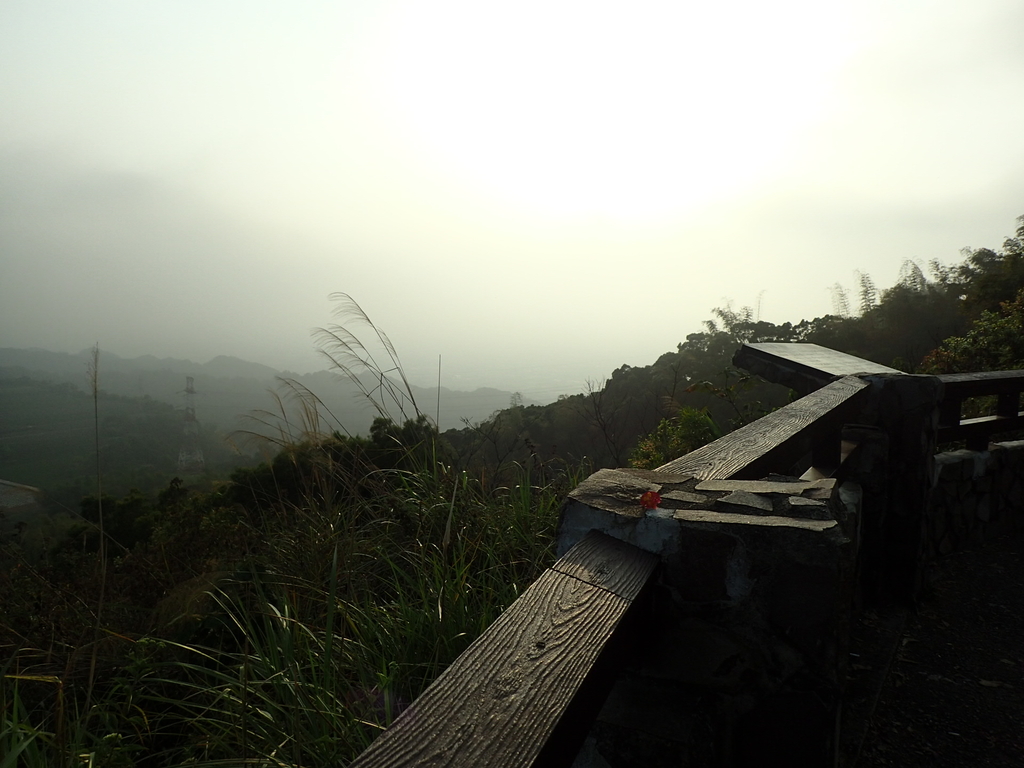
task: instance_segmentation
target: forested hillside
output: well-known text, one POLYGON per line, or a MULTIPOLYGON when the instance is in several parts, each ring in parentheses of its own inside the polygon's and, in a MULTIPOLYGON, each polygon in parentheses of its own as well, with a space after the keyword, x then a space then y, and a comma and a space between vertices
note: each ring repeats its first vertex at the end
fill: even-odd
MULTIPOLYGON (((332 421, 354 434, 367 434, 375 413, 352 382, 327 370, 305 374, 298 374, 226 356, 220 356, 205 363, 149 356, 124 358, 101 349, 100 388, 107 393, 132 397, 145 397, 180 408, 183 404, 185 377, 192 376, 197 394, 195 402, 199 420, 226 433, 254 427, 246 416, 255 411, 280 412, 279 395, 288 405, 291 389, 285 382, 316 393, 333 416, 332 421)), ((44 350, 0 348, 0 378, 26 378, 72 385, 75 389, 86 390, 86 370, 91 352, 85 351, 77 354, 57 353, 44 350)), ((437 387, 411 386, 412 395, 434 416, 439 410, 442 425, 457 426, 465 418, 475 421, 508 404, 513 392, 487 388, 464 392, 441 387, 439 399, 437 387)))
MULTIPOLYGON (((24 766, 72 765, 88 754, 96 765, 220 765, 241 760, 262 764, 343 765, 357 754, 551 562, 558 507, 567 494, 595 465, 655 464, 786 401, 790 394, 731 369, 731 356, 743 341, 797 341, 818 343, 909 371, 970 370, 989 366, 1024 367, 1024 226, 998 250, 973 251, 954 267, 905 265, 899 284, 878 292, 866 275, 860 279, 856 314, 846 292, 836 289, 836 314, 794 324, 765 324, 748 309, 719 308, 703 328, 647 367, 622 366, 601 384, 543 407, 517 401, 468 427, 439 434, 427 408, 416 409, 399 367, 371 370, 364 394, 377 399, 378 414, 366 437, 314 430, 322 400, 304 391, 303 433, 281 433, 275 457, 257 466, 237 469, 225 481, 196 488, 175 477, 158 492, 82 498, 76 516, 35 532, 25 517, 0 532, 0 645, 6 653, 0 684, 0 753, 25 755, 24 766), (403 405, 407 419, 389 419, 383 398, 403 405)), ((8 468, 30 462, 71 479, 88 474, 92 397, 70 385, 11 378, 0 380, 4 430, 16 440, 2 458, 8 468), (42 416, 57 418, 55 426, 39 431, 42 416), (43 447, 66 445, 70 458, 43 447)), ((180 413, 168 404, 101 393, 101 458, 110 483, 140 483, 171 460, 180 435, 180 413)), ((340 373, 358 375, 361 357, 341 357, 340 373)), ((351 351, 363 349, 357 338, 338 332, 351 351)))
POLYGON ((903 264, 897 285, 878 291, 869 275, 860 275, 855 291, 833 286, 835 313, 810 320, 773 324, 758 319, 751 308, 719 308, 701 331, 689 334, 676 350, 643 367, 623 366, 582 394, 565 397, 548 406, 512 406, 467 429, 447 431, 444 436, 468 463, 482 466, 515 462, 541 465, 555 458, 572 463, 585 459, 595 466, 626 466, 640 438, 653 432, 663 421, 706 410, 718 432, 727 431, 787 402, 787 390, 752 379, 731 367, 731 357, 743 342, 812 342, 911 373, 960 371, 1024 367, 1024 234, 1024 216, 1014 237, 1006 239, 1001 250, 984 248, 963 253, 964 261, 948 267, 933 259, 926 267, 910 259, 903 264))
MULTIPOLYGON (((99 444, 105 491, 119 496, 134 488, 153 494, 175 477, 182 440, 186 375, 194 379, 194 402, 208 475, 224 477, 236 466, 256 463, 284 439, 299 439, 309 429, 368 435, 376 412, 354 383, 329 371, 294 376, 262 365, 223 356, 204 364, 151 357, 126 359, 100 351, 99 361, 99 444), (317 424, 306 424, 306 405, 315 392, 320 419, 317 424)), ((34 349, 0 349, 0 479, 42 488, 53 501, 75 509, 81 497, 95 488, 95 430, 92 395, 88 391, 89 352, 73 355, 34 349)), ((410 387, 411 394, 433 416, 440 411, 449 424, 481 420, 510 402, 512 392, 484 388, 468 392, 410 387)))
MULTIPOLYGON (((94 491, 96 482, 96 431, 93 396, 68 383, 58 384, 23 377, 0 379, 0 478, 45 489, 50 498, 75 509, 81 497, 94 491)), ((134 488, 154 492, 165 486, 178 471, 177 463, 183 437, 183 409, 151 399, 113 395, 101 390, 98 399, 100 467, 106 492, 120 495, 134 488)), ((258 460, 258 454, 233 452, 224 435, 202 425, 198 437, 210 472, 226 476, 232 468, 258 460)))

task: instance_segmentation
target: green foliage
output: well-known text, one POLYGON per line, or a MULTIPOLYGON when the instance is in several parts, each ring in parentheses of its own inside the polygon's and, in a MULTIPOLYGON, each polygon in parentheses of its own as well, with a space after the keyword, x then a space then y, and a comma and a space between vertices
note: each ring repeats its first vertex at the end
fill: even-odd
POLYGON ((713 395, 721 401, 727 403, 732 411, 729 422, 731 431, 760 418, 774 409, 766 408, 758 399, 753 399, 763 390, 762 381, 759 377, 751 375, 730 366, 721 373, 721 384, 711 381, 704 381, 691 385, 686 391, 691 392, 705 392, 713 395))
POLYGON ((965 335, 948 338, 926 358, 922 369, 931 373, 947 373, 1019 369, 1024 368, 1024 287, 1013 300, 1003 302, 999 312, 984 310, 965 335))
POLYGON ((21 694, 22 686, 30 681, 9 672, 9 664, 3 671, 2 682, 0 682, 0 768, 15 768, 20 765, 26 768, 44 767, 52 764, 48 762, 51 751, 55 733, 45 731, 33 725, 30 713, 21 694))
POLYGON ((484 421, 444 434, 467 467, 498 467, 533 462, 535 466, 565 460, 601 466, 621 466, 640 442, 680 408, 705 409, 716 423, 735 427, 788 402, 788 391, 752 378, 737 387, 726 372, 739 345, 749 342, 789 342, 818 344, 911 373, 921 370, 923 358, 949 337, 961 337, 981 308, 995 309, 997 297, 1011 298, 1024 283, 1024 218, 1015 238, 1008 238, 1001 253, 983 249, 967 253, 964 263, 947 267, 933 259, 926 270, 913 260, 904 261, 897 285, 879 291, 869 275, 857 272, 859 316, 850 316, 850 300, 842 286, 833 286, 838 313, 795 323, 774 324, 760 319, 752 308, 717 307, 701 332, 689 334, 684 342, 651 365, 642 367, 621 366, 606 381, 590 383, 582 394, 561 397, 557 402, 541 407, 514 407, 497 412, 484 421))
MULTIPOLYGON (((551 560, 554 528, 559 503, 578 477, 568 475, 561 483, 537 486, 524 468, 517 484, 489 491, 467 473, 440 464, 379 470, 372 494, 324 501, 323 465, 308 464, 296 482, 307 492, 301 503, 243 509, 238 503, 223 506, 231 491, 183 497, 179 483, 168 488, 156 505, 157 520, 151 542, 138 544, 110 570, 108 628, 115 631, 103 645, 94 706, 61 727, 84 732, 73 749, 99 756, 113 744, 120 759, 164 765, 242 758, 276 759, 287 765, 332 765, 350 759, 510 604, 551 560), (123 604, 139 605, 164 590, 169 593, 151 624, 123 604)), ((4 738, 27 737, 48 764, 59 764, 71 754, 52 737, 60 723, 49 689, 25 700, 4 738)), ((27 648, 44 644, 54 625, 26 622, 15 628, 23 637, 17 662, 32 675, 45 661, 27 648)), ((56 577, 65 591, 85 592, 94 587, 89 553, 79 552, 78 567, 56 577)), ((0 696, 13 697, 16 678, 0 683, 0 696)), ((339 488, 354 485, 335 464, 339 488)), ((57 664, 74 675, 76 655, 57 664)), ((29 573, 18 586, 40 589, 29 573)), ((66 648, 76 648, 81 640, 68 635, 66 648)))
POLYGON ((966 260, 954 269, 956 283, 961 286, 965 310, 973 317, 978 317, 983 311, 998 312, 1002 304, 1013 300, 1024 286, 1024 215, 1017 219, 1019 225, 1015 236, 1004 240, 1002 252, 984 248, 965 251, 966 260))
MULTIPOLYGON (((53 504, 75 509, 83 496, 95 492, 94 404, 91 395, 69 384, 58 384, 23 378, 0 378, 0 421, 6 429, 0 445, 0 478, 45 489, 53 504)), ((153 494, 177 474, 177 458, 182 439, 183 410, 151 399, 112 395, 100 390, 98 395, 101 466, 106 491, 119 496, 134 488, 153 494)), ((241 457, 227 445, 224 436, 203 427, 199 436, 210 474, 226 473, 241 463, 251 462, 253 457, 241 457)))
POLYGON ((923 357, 949 335, 961 332, 968 321, 962 311, 961 284, 954 282, 937 264, 933 270, 937 279, 929 281, 919 266, 907 260, 901 270, 901 282, 878 293, 868 277, 861 275, 861 314, 855 317, 829 316, 802 322, 794 327, 795 337, 789 340, 814 343, 909 372, 916 371, 923 357))
MULTIPOLYGON (((308 430, 264 465, 235 473, 230 483, 198 492, 176 478, 153 500, 139 492, 103 499, 104 527, 112 545, 108 564, 97 547, 99 500, 85 498, 78 532, 31 566, 14 545, 6 552, 15 566, 0 575, 0 601, 11 608, 0 620, 0 643, 13 650, 0 684, 5 719, 0 744, 29 765, 210 765, 214 764, 335 765, 350 760, 525 589, 551 560, 557 509, 578 475, 532 476, 530 466, 507 467, 502 485, 457 468, 433 424, 419 413, 399 424, 380 416, 367 439, 308 430), (84 665, 95 670, 96 687, 89 696, 71 683, 84 677, 84 665), (107 597, 101 621, 92 599, 102 585, 107 597), (108 566, 103 580, 97 562, 108 566)), ((307 426, 316 425, 317 413, 310 409, 307 426)))
MULTIPOLYGON (((115 548, 122 553, 131 550, 136 544, 149 540, 158 514, 150 499, 138 490, 133 488, 123 497, 119 499, 111 496, 104 496, 102 505, 106 535, 115 548)), ((99 504, 96 496, 86 496, 81 503, 81 516, 88 525, 99 526, 99 504)), ((88 535, 92 538, 98 538, 98 528, 89 528, 88 535)))
MULTIPOLYGON (((373 352, 345 327, 333 326, 320 334, 336 371, 360 384, 379 414, 366 437, 347 434, 312 393, 293 383, 303 422, 264 420, 276 444, 262 465, 236 470, 229 481, 190 488, 180 479, 147 484, 129 482, 137 466, 116 482, 118 461, 150 460, 152 445, 136 438, 136 427, 150 422, 148 404, 100 397, 102 455, 115 463, 104 469, 103 514, 108 556, 101 560, 96 496, 83 499, 71 536, 61 535, 66 519, 30 530, 9 524, 0 540, 0 645, 9 650, 0 679, 0 768, 10 766, 339 765, 352 758, 489 625, 550 564, 558 507, 589 466, 606 464, 656 467, 719 437, 719 425, 739 426, 786 402, 790 393, 730 369, 732 355, 744 341, 813 342, 912 371, 933 347, 928 370, 971 370, 1024 366, 1024 285, 992 304, 1019 276, 1024 222, 1002 253, 974 250, 958 268, 932 264, 930 280, 914 262, 904 264, 899 284, 879 293, 867 275, 860 276, 860 317, 837 315, 778 325, 760 320, 750 308, 719 307, 704 328, 647 367, 622 366, 603 381, 545 407, 513 403, 482 422, 442 434, 417 407, 392 345, 348 296, 338 298, 342 315, 369 327, 381 352, 373 352), (84 696, 89 661, 95 660, 95 692, 84 696), (101 616, 95 598, 102 586, 107 597, 101 616)), ((80 424, 84 393, 17 380, 0 381, 0 409, 8 392, 16 402, 68 407, 69 424, 80 424)), ((169 443, 178 446, 180 418, 166 409, 151 422, 165 424, 169 443)), ((46 454, 23 419, 26 453, 44 467, 46 454)), ((90 469, 77 460, 64 463, 69 476, 81 476, 90 469)), ((77 458, 90 455, 70 436, 77 458)))
MULTIPOLYGON (((247 762, 280 765, 334 765, 349 761, 526 588, 552 559, 555 520, 562 498, 580 477, 567 472, 532 474, 532 465, 508 464, 497 483, 495 473, 472 474, 458 466, 433 424, 400 395, 401 374, 381 389, 394 407, 413 410, 409 418, 392 423, 383 402, 368 438, 321 431, 323 402, 298 389, 304 424, 298 440, 288 425, 280 431, 282 450, 263 465, 234 473, 230 481, 198 492, 176 478, 153 500, 137 492, 102 500, 104 531, 98 531, 99 499, 86 498, 76 533, 32 565, 13 543, 5 553, 14 566, 0 573, 0 601, 10 608, 0 622, 0 643, 14 650, 0 684, 5 720, 0 743, 36 765, 205 765, 247 762), (85 696, 71 682, 83 678, 86 658, 95 690, 85 696), (101 588, 108 597, 100 618, 91 598, 101 588), (104 532, 113 545, 106 560, 97 544, 104 532)), ((353 337, 336 328, 330 337, 352 355, 368 351, 353 337)))
POLYGON ((721 436, 721 432, 705 409, 682 408, 676 416, 662 420, 653 433, 642 438, 630 455, 630 466, 645 469, 654 469, 711 442, 721 436))
POLYGON ((573 465, 583 461, 595 466, 624 466, 640 439, 654 432, 661 421, 672 417, 680 408, 705 409, 717 424, 731 424, 743 413, 754 414, 786 403, 789 390, 748 377, 737 387, 729 371, 733 354, 744 341, 801 341, 798 329, 790 324, 777 325, 753 319, 752 309, 735 311, 728 307, 715 310, 715 319, 707 322, 704 332, 691 334, 675 351, 664 354, 652 365, 640 367, 621 366, 602 384, 590 383, 584 393, 564 397, 549 405, 511 408, 495 413, 489 420, 443 435, 466 465, 495 467, 530 463, 538 473, 563 461, 573 465), (708 387, 693 385, 699 382, 712 382, 708 387))

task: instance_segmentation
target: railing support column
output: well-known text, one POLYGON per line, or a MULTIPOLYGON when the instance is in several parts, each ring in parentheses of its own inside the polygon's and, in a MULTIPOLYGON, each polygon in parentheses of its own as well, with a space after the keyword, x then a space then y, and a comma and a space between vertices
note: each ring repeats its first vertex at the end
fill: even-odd
POLYGON ((886 481, 887 508, 882 517, 883 571, 881 575, 883 589, 891 597, 903 603, 913 603, 920 585, 926 511, 934 474, 934 458, 943 386, 938 377, 900 374, 881 374, 863 377, 872 383, 875 397, 872 405, 873 421, 888 434, 888 463, 886 481))

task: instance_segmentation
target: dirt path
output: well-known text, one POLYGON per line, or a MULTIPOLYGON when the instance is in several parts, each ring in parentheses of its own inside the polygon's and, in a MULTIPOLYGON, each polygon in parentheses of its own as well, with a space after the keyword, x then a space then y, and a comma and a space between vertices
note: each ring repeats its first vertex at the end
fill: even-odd
POLYGON ((1020 534, 945 558, 933 569, 932 587, 921 601, 917 612, 909 615, 866 735, 858 768, 885 766, 942 768, 946 766, 988 766, 1021 768, 1024 764, 1024 536, 1020 534))

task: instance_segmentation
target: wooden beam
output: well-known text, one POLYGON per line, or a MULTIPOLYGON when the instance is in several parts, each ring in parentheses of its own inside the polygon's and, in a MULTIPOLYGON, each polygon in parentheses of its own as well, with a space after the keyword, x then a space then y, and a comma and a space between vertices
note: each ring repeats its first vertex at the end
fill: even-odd
POLYGON ((1020 393, 1024 388, 1024 370, 1012 370, 953 374, 942 374, 937 377, 943 382, 945 395, 961 399, 979 396, 1009 393, 1020 393))
POLYGON ((814 344, 796 343, 773 343, 766 342, 744 344, 733 358, 733 364, 760 376, 771 382, 787 386, 803 395, 820 388, 837 377, 858 374, 901 373, 895 369, 867 360, 814 344))
POLYGON ((1018 415, 1020 411, 1020 391, 1001 392, 997 397, 997 402, 996 415, 1004 417, 1014 417, 1018 415))
POLYGON ((656 556, 593 531, 550 568, 401 715, 349 768, 395 768, 401 766, 522 768, 571 764, 612 682, 607 667, 630 624, 626 619, 648 584, 659 560, 656 556))
POLYGON ((1001 432, 1015 431, 1024 428, 1024 413, 1020 409, 1021 392, 1024 388, 1024 370, 1014 370, 953 374, 946 374, 938 376, 944 387, 943 399, 940 405, 940 426, 938 437, 940 443, 966 439, 968 449, 982 451, 987 449, 992 436, 1001 432), (990 416, 968 419, 960 419, 963 400, 970 397, 997 396, 996 414, 990 416))
POLYGON ((770 472, 784 472, 819 439, 833 436, 838 446, 842 425, 858 416, 870 385, 857 377, 846 376, 770 414, 686 455, 659 467, 657 471, 691 475, 704 479, 756 479, 770 472))
POLYGON ((938 435, 939 442, 949 442, 957 440, 967 440, 976 445, 983 445, 984 447, 972 449, 979 450, 986 450, 989 436, 1003 432, 1014 431, 1024 429, 1024 412, 1020 412, 1014 416, 1005 416, 995 415, 961 420, 959 424, 946 427, 940 427, 938 435))

